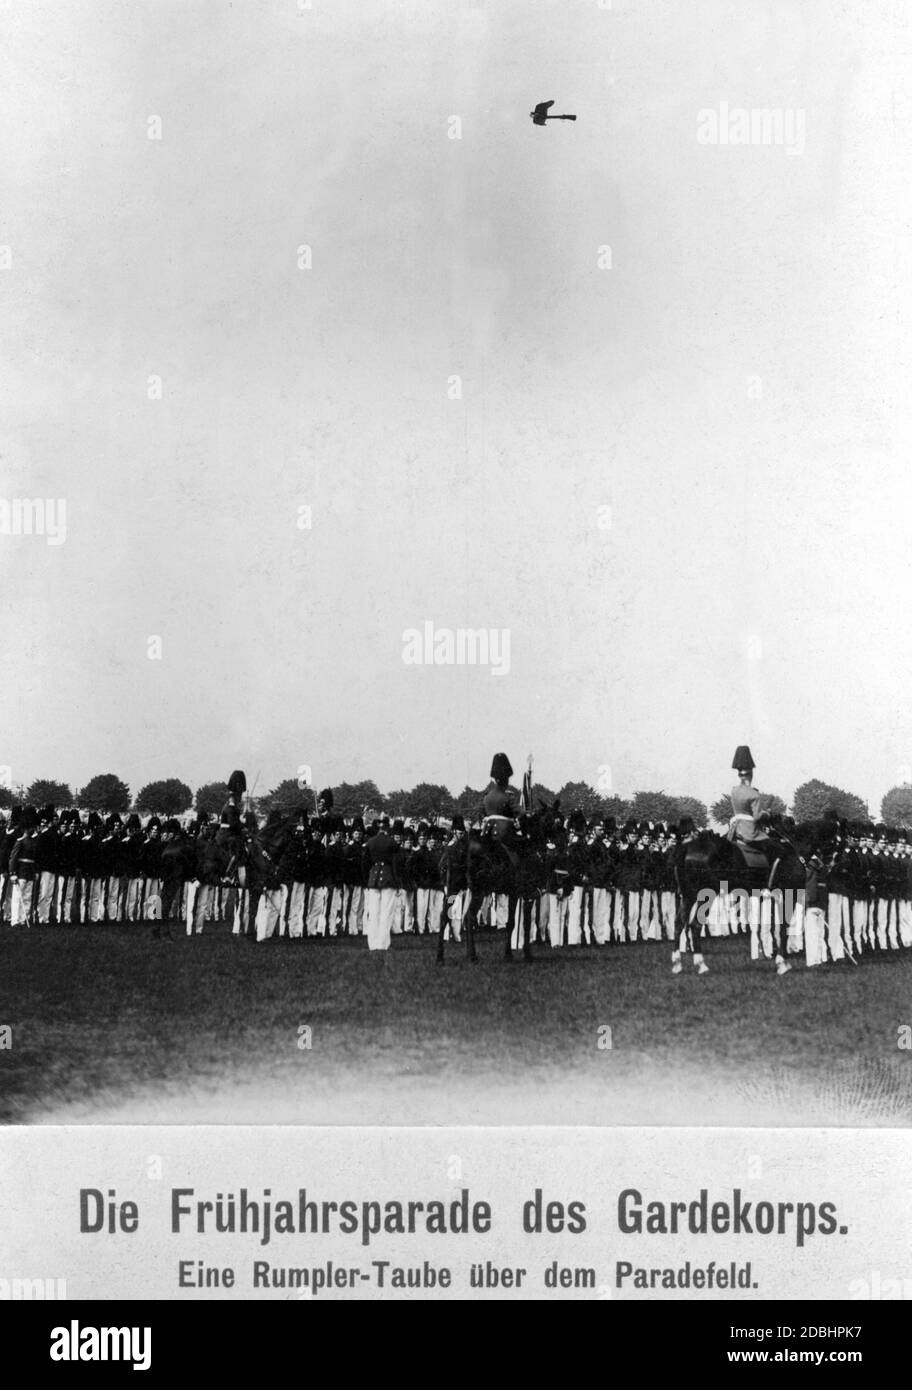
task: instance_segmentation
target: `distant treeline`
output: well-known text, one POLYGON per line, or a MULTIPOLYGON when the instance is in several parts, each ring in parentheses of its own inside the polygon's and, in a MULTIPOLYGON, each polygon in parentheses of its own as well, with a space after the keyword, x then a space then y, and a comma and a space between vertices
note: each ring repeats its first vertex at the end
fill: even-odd
MULTIPOLYGON (((194 791, 177 777, 149 782, 133 797, 127 783, 113 773, 99 774, 74 793, 66 783, 38 778, 25 788, 0 787, 0 809, 18 801, 31 805, 74 806, 103 813, 135 811, 177 816, 191 810, 218 815, 229 796, 226 782, 209 782, 194 791)), ((727 823, 732 807, 727 793, 708 807, 696 797, 670 795, 663 791, 637 791, 629 798, 602 794, 584 782, 568 782, 556 790, 537 783, 532 787, 535 804, 552 805, 557 799, 563 812, 582 811, 590 821, 612 815, 618 821, 631 820, 670 823, 688 814, 698 826, 727 823)), ((412 788, 382 793, 373 780, 331 786, 335 812, 344 816, 385 813, 418 819, 472 813, 481 802, 485 789, 466 787, 456 796, 443 784, 420 783, 412 788)), ((796 789, 790 808, 778 795, 765 797, 766 810, 791 815, 800 822, 820 819, 826 811, 833 810, 849 821, 870 821, 867 805, 860 797, 814 778, 796 789)), ((250 802, 257 811, 314 809, 317 793, 292 777, 250 802)), ((912 828, 912 784, 893 787, 882 799, 879 817, 884 824, 912 828)))

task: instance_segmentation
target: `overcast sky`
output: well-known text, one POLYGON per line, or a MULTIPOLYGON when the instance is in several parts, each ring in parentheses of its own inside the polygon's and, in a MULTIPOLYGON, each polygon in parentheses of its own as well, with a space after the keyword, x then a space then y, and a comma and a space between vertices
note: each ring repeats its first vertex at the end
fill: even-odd
POLYGON ((0 499, 65 498, 66 540, 0 534, 0 757, 16 781, 117 771, 132 786, 176 774, 194 786, 243 766, 264 790, 308 763, 319 785, 372 776, 384 790, 427 780, 482 785, 497 749, 553 787, 569 778, 713 798, 728 787, 735 744, 752 745, 758 787, 784 795, 815 774, 871 800, 912 771, 909 489, 910 35, 893 30, 890 2, 734 0, 490 3, 298 0, 15 0, 0 4, 0 239, 12 260, 0 273, 3 390, 0 499), (507 632, 510 667, 405 664, 402 633, 425 623, 507 632), (722 105, 804 114, 802 146, 700 143, 699 112, 722 105), (532 126, 531 106, 550 98, 578 121, 532 126))

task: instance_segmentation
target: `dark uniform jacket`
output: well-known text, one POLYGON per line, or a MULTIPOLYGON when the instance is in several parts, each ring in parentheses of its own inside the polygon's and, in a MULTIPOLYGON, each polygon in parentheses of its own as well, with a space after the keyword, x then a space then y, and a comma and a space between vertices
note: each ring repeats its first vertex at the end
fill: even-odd
POLYGON ((16 842, 10 854, 9 869, 10 874, 24 880, 33 880, 37 871, 37 837, 31 832, 26 832, 16 842))
POLYGON ((367 885, 369 889, 394 888, 398 886, 396 863, 398 847, 392 836, 382 830, 367 840, 364 846, 364 862, 367 868, 367 885))
POLYGON ((467 844, 464 838, 461 843, 454 841, 447 845, 442 852, 439 861, 440 878, 444 890, 448 895, 453 896, 464 891, 468 885, 467 872, 467 844))

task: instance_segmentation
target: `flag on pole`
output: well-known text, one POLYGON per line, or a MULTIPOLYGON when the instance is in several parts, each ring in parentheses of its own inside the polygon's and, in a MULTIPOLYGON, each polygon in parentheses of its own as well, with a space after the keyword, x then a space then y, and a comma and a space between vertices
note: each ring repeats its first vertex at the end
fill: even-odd
POLYGON ((520 801, 520 808, 522 813, 527 814, 532 814, 532 755, 528 755, 527 768, 524 774, 523 779, 520 801))

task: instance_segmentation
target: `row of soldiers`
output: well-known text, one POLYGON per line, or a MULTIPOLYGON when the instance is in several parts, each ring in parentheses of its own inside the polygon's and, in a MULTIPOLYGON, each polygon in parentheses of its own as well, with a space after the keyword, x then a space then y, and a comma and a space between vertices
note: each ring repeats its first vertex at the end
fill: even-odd
MULTIPOLYGON (((14 807, 0 829, 0 922, 17 925, 151 920, 155 934, 170 934, 176 924, 198 935, 207 921, 230 920, 236 934, 250 937, 367 935, 369 946, 383 950, 393 934, 445 931, 459 940, 472 874, 465 837, 482 832, 483 816, 421 822, 334 814, 331 791, 320 797, 317 811, 271 812, 265 822, 231 798, 217 822, 203 813, 184 823, 175 818, 82 814, 77 809, 14 807)), ((676 939, 681 904, 680 867, 683 847, 696 833, 693 826, 599 819, 551 814, 535 862, 537 893, 532 937, 554 945, 676 939)), ((824 936, 825 958, 839 959, 847 952, 912 943, 912 844, 905 830, 833 821, 808 840, 805 829, 781 817, 773 828, 796 853, 776 859, 775 888, 812 886, 814 907, 821 903, 838 927, 824 936), (788 863, 800 876, 788 879, 788 863)), ((699 926, 701 936, 751 930, 755 953, 770 955, 769 917, 746 908, 742 895, 716 892, 699 926)), ((496 856, 481 896, 478 924, 510 929, 506 883, 497 882, 496 856)), ((805 944, 790 913, 792 952, 805 944)))

